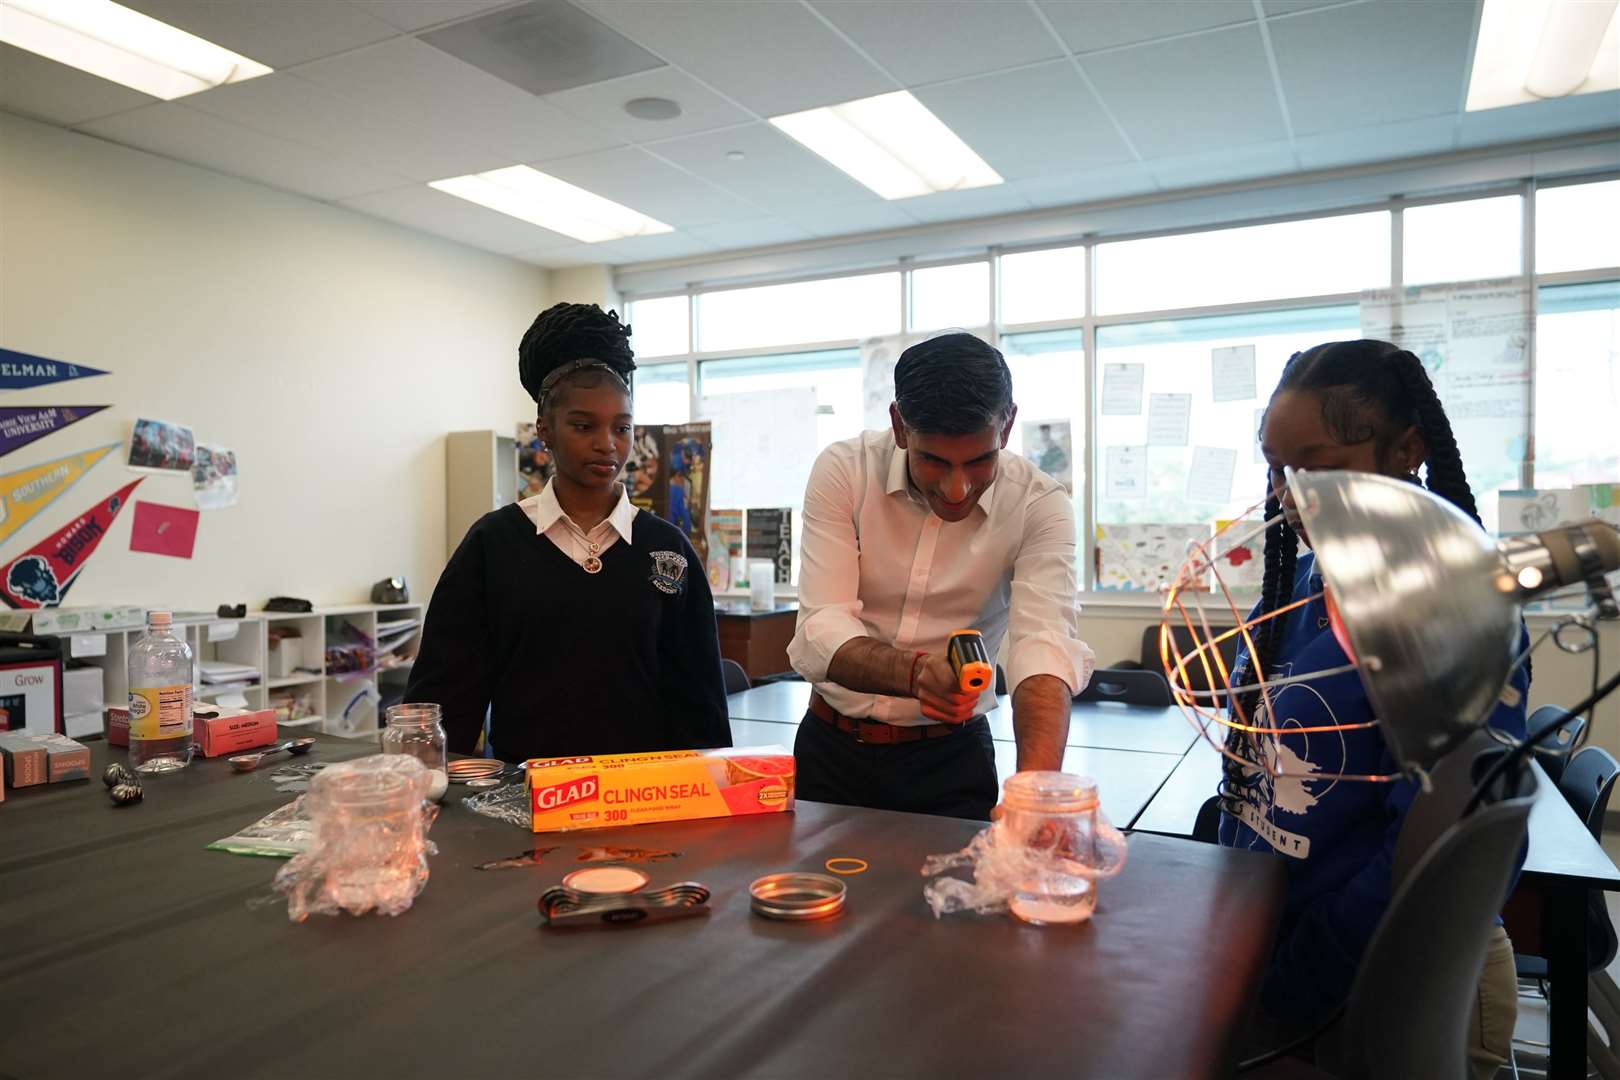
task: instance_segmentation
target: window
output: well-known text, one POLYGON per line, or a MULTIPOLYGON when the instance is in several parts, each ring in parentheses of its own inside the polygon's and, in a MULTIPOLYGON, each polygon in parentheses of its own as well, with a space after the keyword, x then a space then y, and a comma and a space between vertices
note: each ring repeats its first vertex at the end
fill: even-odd
POLYGON ((1403 211, 1403 285, 1415 285, 1456 281, 1470 281, 1519 276, 1522 272, 1522 197, 1514 195, 1414 207, 1403 211))
POLYGON ((1000 259, 1000 318, 1004 325, 1081 317, 1085 308, 1085 248, 1070 247, 1004 255, 1000 259))
POLYGON ((1382 211, 1100 244, 1096 250, 1098 312, 1111 314, 1355 292, 1389 285, 1390 215, 1382 211))
POLYGON ((684 354, 690 351, 689 334, 689 297, 680 296, 634 301, 628 305, 627 317, 632 329, 631 347, 638 358, 684 354))
POLYGON ((921 332, 980 328, 988 325, 990 320, 990 268, 987 261, 956 265, 924 268, 913 271, 911 275, 911 329, 921 332))
POLYGON ((1329 340, 1359 337, 1357 306, 1341 306, 1102 327, 1098 331, 1095 493, 1097 523, 1205 523, 1234 518, 1265 498, 1266 471, 1257 446, 1258 418, 1280 376, 1283 365, 1292 353, 1329 340), (1241 396, 1231 379, 1222 384, 1222 400, 1216 401, 1214 350, 1253 346, 1253 395, 1241 396), (1172 423, 1160 425, 1162 445, 1150 445, 1149 420, 1153 394, 1186 396, 1175 404, 1190 405, 1180 446, 1172 423), (1204 467, 1193 487, 1195 456, 1204 467))
POLYGON ((1539 190, 1536 194, 1536 269, 1538 273, 1552 273, 1602 267, 1620 266, 1620 179, 1605 182, 1573 185, 1539 190))
POLYGON ((900 331, 900 273, 890 272, 706 293, 698 297, 698 348, 703 351, 727 351, 859 339, 900 331))
POLYGON ((1620 480, 1620 437, 1616 433, 1616 418, 1620 416, 1620 281, 1544 288, 1540 290, 1535 365, 1535 483, 1538 488, 1555 488, 1587 483, 1610 483, 1620 480))
POLYGON ((1084 413, 1084 390, 1085 372, 1082 333, 1078 330, 1057 330, 1004 336, 1000 344, 1012 375, 1014 403, 1018 406, 1017 420, 1008 442, 1008 450, 1025 456, 1066 485, 1075 496, 1082 492, 1086 466, 1086 427, 1084 413))
POLYGON ((638 367, 633 376, 633 406, 635 423, 642 425, 681 424, 690 421, 690 399, 685 361, 660 364, 645 364, 638 367))

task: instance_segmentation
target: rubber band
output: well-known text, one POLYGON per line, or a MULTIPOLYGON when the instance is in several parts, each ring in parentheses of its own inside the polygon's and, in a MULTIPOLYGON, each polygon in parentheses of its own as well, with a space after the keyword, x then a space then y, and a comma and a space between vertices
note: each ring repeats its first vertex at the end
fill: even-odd
POLYGON ((865 872, 870 865, 864 860, 850 857, 836 857, 826 861, 825 868, 831 873, 843 876, 851 876, 865 872))

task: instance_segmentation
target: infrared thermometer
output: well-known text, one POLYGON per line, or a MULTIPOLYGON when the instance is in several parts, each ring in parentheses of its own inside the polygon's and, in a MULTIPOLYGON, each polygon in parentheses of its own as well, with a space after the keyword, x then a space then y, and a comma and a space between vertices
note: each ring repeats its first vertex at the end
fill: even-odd
POLYGON ((994 676, 994 668, 990 661, 981 633, 976 630, 960 630, 952 632, 948 640, 946 652, 961 689, 964 693, 979 693, 991 686, 994 676))

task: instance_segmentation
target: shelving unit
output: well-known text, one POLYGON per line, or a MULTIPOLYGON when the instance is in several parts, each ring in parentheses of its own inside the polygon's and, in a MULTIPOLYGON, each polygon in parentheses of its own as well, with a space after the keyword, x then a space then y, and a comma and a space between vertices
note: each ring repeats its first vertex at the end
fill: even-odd
MULTIPOLYGON (((252 612, 244 619, 222 619, 204 614, 176 613, 176 626, 184 632, 196 662, 219 661, 251 667, 253 677, 220 685, 203 685, 198 668, 193 671, 194 698, 204 702, 232 692, 241 693, 249 709, 266 709, 277 692, 297 691, 308 710, 291 721, 292 726, 318 726, 325 732, 353 737, 372 737, 378 725, 379 682, 390 672, 407 670, 420 645, 424 606, 417 604, 382 605, 367 604, 319 608, 309 613, 252 612), (327 670, 327 646, 344 638, 348 625, 401 662, 360 672, 332 673, 327 670), (296 630, 298 644, 295 675, 267 679, 271 629, 296 630), (393 631, 379 637, 379 627, 393 631)), ((127 659, 129 647, 145 632, 144 627, 54 635, 64 639, 64 656, 101 669, 106 704, 128 701, 127 659)), ((90 734, 81 720, 79 734, 90 734)), ((101 730, 98 717, 93 730, 101 730)))

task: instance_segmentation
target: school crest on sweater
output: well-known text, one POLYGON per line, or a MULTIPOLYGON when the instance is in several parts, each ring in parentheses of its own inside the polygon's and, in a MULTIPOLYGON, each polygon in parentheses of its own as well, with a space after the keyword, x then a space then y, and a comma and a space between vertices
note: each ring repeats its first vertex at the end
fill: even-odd
POLYGON ((683 590, 688 566, 687 559, 679 553, 670 551, 656 551, 651 553, 653 567, 650 579, 655 588, 669 595, 677 595, 683 590))

